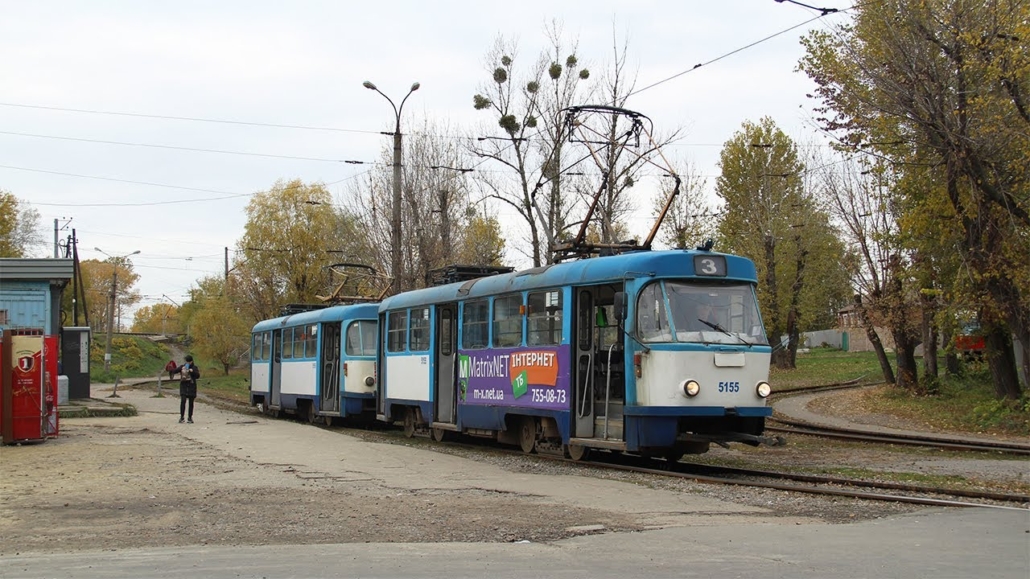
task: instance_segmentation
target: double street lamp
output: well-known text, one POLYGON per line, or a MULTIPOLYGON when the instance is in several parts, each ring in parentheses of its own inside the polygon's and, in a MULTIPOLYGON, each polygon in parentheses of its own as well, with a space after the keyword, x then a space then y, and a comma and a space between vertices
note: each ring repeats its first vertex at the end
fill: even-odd
POLYGON ((112 263, 113 267, 112 281, 108 312, 104 367, 105 372, 110 370, 111 353, 112 331, 114 320, 114 311, 116 302, 117 284, 117 268, 119 264, 123 262, 130 256, 139 254, 140 250, 119 256, 113 256, 102 250, 98 247, 94 247, 95 251, 107 256, 112 263))
POLYGON ((402 149, 402 135, 400 125, 401 115, 405 102, 412 93, 420 88, 420 84, 416 82, 412 84, 407 94, 402 100, 399 107, 370 81, 364 81, 363 86, 380 94, 389 102, 395 113, 395 129, 393 133, 393 176, 392 180, 393 200, 391 227, 392 259, 392 291, 395 295, 401 291, 401 272, 402 268, 401 251, 401 217, 402 167, 401 163, 402 149))

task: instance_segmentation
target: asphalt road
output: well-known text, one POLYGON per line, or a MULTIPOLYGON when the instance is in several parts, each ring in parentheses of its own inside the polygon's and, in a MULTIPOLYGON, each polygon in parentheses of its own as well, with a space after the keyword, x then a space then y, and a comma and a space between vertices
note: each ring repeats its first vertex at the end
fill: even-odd
POLYGON ((223 578, 348 577, 384 578, 405 577, 453 579, 465 578, 524 579, 528 576, 612 578, 645 577, 757 577, 772 579, 903 577, 1027 579, 1030 565, 1030 513, 984 509, 928 509, 920 513, 850 525, 717 525, 710 527, 681 527, 636 533, 584 536, 552 544, 346 544, 275 547, 204 547, 10 556, 0 561, 0 575, 7 579, 49 577, 164 578, 197 577, 223 578))
MULTIPOLYGON (((0 577, 7 579, 49 577, 162 578, 198 577, 227 578, 254 577, 409 577, 453 579, 477 577, 524 579, 528 577, 655 578, 667 577, 858 578, 870 577, 999 578, 1026 579, 1030 576, 1030 510, 928 508, 903 515, 848 524, 830 524, 801 519, 765 516, 761 510, 699 495, 677 496, 625 483, 577 477, 575 493, 568 493, 568 479, 511 473, 474 461, 434 455, 401 446, 361 444, 318 429, 281 421, 259 419, 242 430, 237 418, 205 405, 201 410, 206 426, 189 431, 198 442, 226 449, 227 456, 261 454, 270 462, 313 460, 322 469, 345 469, 350 476, 382 481, 390 487, 424 486, 428 481, 460 489, 472 483, 476 488, 509 492, 528 484, 560 505, 578 501, 585 507, 621 510, 660 521, 652 530, 590 534, 550 543, 357 543, 301 545, 155 547, 96 551, 63 551, 58 544, 48 553, 8 553, 0 559, 0 577), (285 432, 310 439, 279 448, 275 441, 285 432), (345 453, 346 459, 322 457, 318 453, 345 453), (327 435, 334 437, 332 448, 320 443, 327 435), (311 450, 297 457, 297 447, 311 450)), ((124 420, 160 432, 180 428, 169 410, 177 411, 176 399, 154 399, 147 393, 126 393, 127 400, 141 407, 141 416, 124 420)))

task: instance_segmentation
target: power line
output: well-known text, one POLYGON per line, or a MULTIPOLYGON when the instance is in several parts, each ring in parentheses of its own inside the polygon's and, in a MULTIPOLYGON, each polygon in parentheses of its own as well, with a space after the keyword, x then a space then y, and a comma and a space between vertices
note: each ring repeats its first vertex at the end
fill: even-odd
POLYGON ((374 131, 313 126, 254 122, 206 118, 124 112, 72 108, 0 102, 0 106, 67 112, 130 117, 139 118, 146 118, 227 124, 236 125, 307 130, 356 133, 378 135, 381 131, 374 131))
MULTIPOLYGON (((33 202, 33 205, 56 207, 70 206, 75 207, 129 207, 167 205, 189 203, 217 201, 221 200, 253 196, 264 191, 248 193, 234 193, 216 190, 180 186, 158 183, 137 181, 106 177, 62 172, 4 165, 0 165, 0 168, 82 178, 166 188, 220 194, 222 197, 149 202, 129 203, 47 203, 33 202)), ((368 172, 364 171, 355 175, 336 181, 324 185, 333 185, 351 179, 356 178, 368 172)))
POLYGON ((812 18, 793 26, 770 35, 746 45, 723 54, 707 61, 696 64, 691 68, 683 71, 634 91, 626 95, 627 98, 665 83, 705 66, 726 58, 740 52, 748 49, 791 31, 808 24, 825 16, 825 14, 821 14, 812 18))
POLYGON ((0 131, 0 134, 36 138, 62 140, 98 144, 154 148, 183 151, 225 154, 271 158, 352 164, 356 165, 365 164, 372 164, 372 162, 353 160, 324 158, 271 154, 200 148, 155 144, 126 142, 61 136, 5 131, 0 131))

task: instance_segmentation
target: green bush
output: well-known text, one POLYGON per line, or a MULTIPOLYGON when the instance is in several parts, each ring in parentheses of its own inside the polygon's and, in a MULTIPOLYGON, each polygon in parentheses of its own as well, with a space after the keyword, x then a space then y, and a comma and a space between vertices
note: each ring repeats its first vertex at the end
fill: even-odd
POLYGON ((1019 400, 989 400, 976 405, 972 409, 969 416, 970 421, 977 429, 986 430, 1000 430, 1030 434, 1030 397, 1025 396, 1019 400))

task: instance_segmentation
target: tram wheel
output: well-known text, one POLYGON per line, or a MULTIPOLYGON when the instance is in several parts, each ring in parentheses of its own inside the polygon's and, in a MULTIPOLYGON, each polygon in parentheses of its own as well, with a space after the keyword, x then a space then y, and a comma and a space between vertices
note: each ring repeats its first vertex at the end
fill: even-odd
POLYGON ((432 435, 432 439, 437 442, 443 442, 449 439, 450 431, 440 428, 433 427, 431 431, 432 435))
POLYGON ((590 452, 590 448, 584 446, 573 444, 565 445, 565 456, 575 461, 582 461, 588 459, 590 452))
POLYGON ((522 418, 520 426, 520 434, 519 439, 521 448, 524 453, 529 454, 535 451, 537 435, 537 420, 533 417, 527 416, 522 418))
POLYGON ((414 436, 416 425, 416 414, 414 409, 408 406, 405 410, 403 428, 403 432, 406 437, 411 438, 414 436))
POLYGON ((308 404, 306 408, 305 418, 309 424, 315 424, 319 417, 314 409, 313 404, 308 404))
POLYGON ((332 426, 333 422, 333 417, 330 415, 326 415, 321 418, 326 427, 327 426, 332 426))

